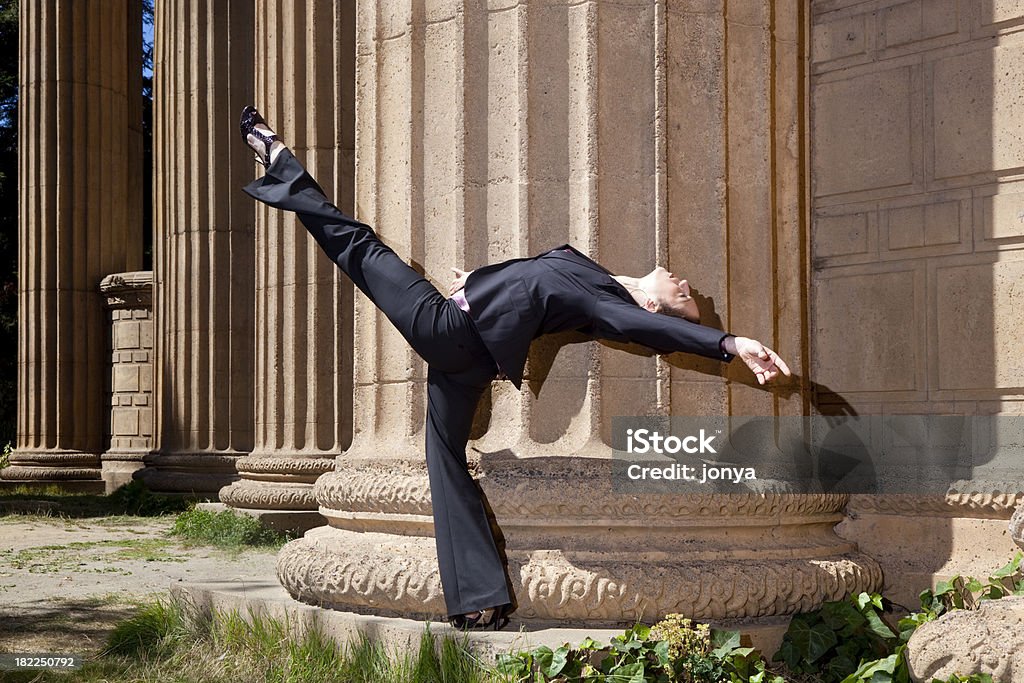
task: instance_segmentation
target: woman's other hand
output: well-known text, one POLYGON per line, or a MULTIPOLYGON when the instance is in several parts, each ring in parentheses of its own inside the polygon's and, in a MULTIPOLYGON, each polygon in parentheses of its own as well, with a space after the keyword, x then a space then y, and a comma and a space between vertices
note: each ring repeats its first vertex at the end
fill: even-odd
POLYGON ((456 292, 464 288, 467 278, 472 271, 464 271, 455 267, 450 268, 455 274, 455 276, 449 287, 449 296, 453 295, 456 292))

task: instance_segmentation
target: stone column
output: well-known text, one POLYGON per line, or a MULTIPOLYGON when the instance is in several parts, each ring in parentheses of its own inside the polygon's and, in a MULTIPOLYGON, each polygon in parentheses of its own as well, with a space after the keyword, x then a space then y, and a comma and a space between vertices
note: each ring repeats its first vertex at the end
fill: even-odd
MULTIPOLYGON (((257 241, 256 266, 256 431, 253 452, 237 464, 241 480, 220 492, 221 500, 235 508, 251 512, 277 527, 305 529, 322 524, 312 486, 319 475, 334 469, 334 459, 349 443, 351 431, 351 324, 352 286, 293 215, 260 205, 256 211, 257 241)), ((352 212, 354 149, 354 2, 310 0, 259 0, 256 4, 256 103, 261 112, 339 208, 352 212)))
POLYGON ((157 445, 141 476, 151 490, 212 495, 236 478, 235 461, 253 448, 254 312, 254 208, 240 188, 252 177, 253 155, 239 138, 237 122, 242 108, 252 100, 253 10, 249 0, 163 0, 156 6, 154 64, 154 234, 155 307, 157 327, 157 445))
POLYGON ((68 3, 24 0, 20 3, 19 226, 19 361, 17 445, 3 479, 102 489, 99 454, 104 450, 105 409, 106 323, 98 286, 102 277, 111 272, 137 269, 141 264, 141 196, 137 180, 141 175, 141 4, 136 0, 121 3, 92 0, 68 3))
POLYGON ((144 467, 144 459, 153 449, 153 365, 154 325, 152 311, 152 270, 108 275, 100 282, 100 290, 110 315, 110 339, 109 448, 101 456, 103 480, 107 494, 132 481, 134 473, 144 467))
MULTIPOLYGON (((470 268, 571 242, 618 272, 642 276, 657 263, 690 271, 705 322, 763 338, 799 363, 802 338, 800 312, 772 299, 799 295, 802 273, 799 253, 776 254, 800 243, 799 113, 789 98, 800 92, 800 79, 775 71, 796 68, 799 18, 766 2, 726 18, 721 8, 699 12, 671 3, 476 3, 452 0, 430 4, 360 1, 357 19, 357 215, 445 291, 452 264, 470 268), (775 335, 770 312, 774 304, 794 329, 775 335), (729 307, 731 293, 756 298, 756 302, 729 307), (726 257, 736 260, 737 278, 731 279, 726 257)), ((659 496, 646 501, 611 490, 611 416, 730 411, 800 414, 801 392, 767 393, 735 368, 724 376, 718 363, 689 357, 646 357, 565 336, 534 344, 522 391, 498 381, 481 403, 468 454, 502 530, 521 618, 621 623, 679 612, 705 620, 790 614, 880 584, 879 566, 832 532, 847 497, 836 495, 659 496)), ((443 614, 422 448, 426 368, 383 316, 357 295, 353 446, 315 486, 328 524, 285 546, 278 558, 278 577, 293 596, 308 603, 432 616, 443 614)))

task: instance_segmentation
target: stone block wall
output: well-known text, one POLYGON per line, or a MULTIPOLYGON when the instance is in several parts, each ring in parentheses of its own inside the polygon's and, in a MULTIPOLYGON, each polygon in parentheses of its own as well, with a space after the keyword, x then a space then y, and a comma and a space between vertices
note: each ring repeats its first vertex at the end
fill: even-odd
POLYGON ((1014 360, 1021 314, 1013 305, 1024 266, 1024 137, 1020 130, 1020 90, 1024 82, 1024 8, 1005 3, 947 0, 866 3, 835 0, 811 3, 811 148, 812 366, 815 379, 839 397, 821 396, 824 404, 846 401, 867 412, 1021 413, 1024 366, 1014 360))
MULTIPOLYGON (((810 31, 810 356, 816 408, 823 413, 1021 415, 1024 365, 1017 361, 1022 313, 1016 301, 1024 268, 1024 138, 1021 132, 1021 89, 1024 79, 1024 5, 978 0, 931 0, 863 2, 828 0, 811 2, 810 31)), ((853 496, 840 531, 883 565, 887 593, 913 607, 919 590, 954 573, 985 575, 1005 562, 1015 548, 1006 533, 1006 520, 1022 497, 1024 483, 987 473, 983 464, 970 480, 957 482, 947 496, 853 496)))
POLYGON ((109 343, 109 388, 107 394, 109 408, 108 449, 101 455, 102 475, 108 493, 131 481, 133 473, 144 466, 143 459, 154 447, 153 411, 154 327, 152 308, 152 270, 109 275, 101 281, 100 290, 109 313, 110 326, 109 343))

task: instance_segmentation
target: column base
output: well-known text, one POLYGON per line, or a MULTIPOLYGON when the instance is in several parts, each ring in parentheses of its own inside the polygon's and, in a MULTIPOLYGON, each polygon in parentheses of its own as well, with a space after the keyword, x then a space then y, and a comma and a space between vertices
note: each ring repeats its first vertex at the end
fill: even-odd
POLYGON ((130 483, 135 479, 135 473, 145 468, 144 460, 150 451, 109 451, 101 454, 101 474, 105 487, 105 492, 108 496, 121 487, 130 483))
MULTIPOLYGON (((531 552, 513 551, 508 554, 508 571, 518 599, 517 617, 541 624, 548 623, 562 626, 625 627, 637 620, 651 623, 672 612, 703 621, 776 617, 815 609, 825 601, 842 599, 847 593, 876 590, 882 579, 878 564, 861 552, 815 559, 694 561, 658 556, 658 552, 643 556, 567 550, 539 550, 531 552)), ((433 539, 320 527, 285 545, 278 557, 278 576, 286 590, 298 601, 319 606, 390 616, 444 619, 445 607, 433 539)))
POLYGON ((10 466, 0 470, 0 480, 10 484, 7 488, 22 486, 44 487, 57 486, 63 490, 71 492, 103 492, 99 454, 63 450, 29 451, 17 450, 10 457, 10 466))
POLYGON ((248 456, 235 463, 241 479, 222 489, 219 493, 220 501, 236 509, 296 511, 317 511, 319 507, 313 485, 321 475, 334 470, 334 457, 313 458, 309 457, 262 457, 248 456))
MULTIPOLYGON (((779 617, 818 608, 824 602, 882 586, 880 565, 833 532, 847 498, 837 494, 663 494, 644 500, 611 491, 610 460, 568 457, 491 460, 485 457, 479 465, 480 482, 503 535, 508 574, 518 599, 518 617, 532 621, 616 627, 642 620, 650 623, 671 612, 706 621, 779 617)), ((284 546, 278 557, 278 578, 293 597, 305 603, 393 616, 443 617, 445 609, 437 566, 427 475, 422 460, 345 458, 316 482, 317 497, 327 524, 284 546)))
POLYGON ((236 462, 246 455, 241 453, 235 455, 220 453, 213 454, 151 453, 145 457, 145 468, 138 471, 134 477, 140 479, 148 489, 154 492, 192 495, 201 496, 215 500, 220 489, 238 480, 239 476, 236 469, 236 462))

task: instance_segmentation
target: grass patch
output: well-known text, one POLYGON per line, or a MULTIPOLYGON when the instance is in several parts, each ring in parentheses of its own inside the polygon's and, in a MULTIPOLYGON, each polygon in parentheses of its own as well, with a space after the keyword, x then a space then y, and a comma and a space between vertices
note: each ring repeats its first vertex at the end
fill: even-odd
POLYGON ((285 622, 250 612, 244 616, 236 611, 208 613, 180 600, 146 602, 128 619, 118 624, 110 635, 104 650, 75 672, 62 673, 53 671, 8 673, 11 683, 70 681, 85 683, 124 681, 214 683, 241 681, 267 683, 511 683, 510 679, 478 661, 463 642, 447 635, 440 641, 427 629, 415 651, 392 652, 362 634, 340 647, 316 627, 299 635, 285 622))
POLYGON ((63 545, 38 546, 17 551, 9 550, 0 551, 0 567, 5 566, 18 570, 26 570, 30 573, 58 573, 70 571, 82 571, 81 567, 87 565, 85 552, 109 548, 108 552, 89 553, 89 562, 104 563, 87 570, 92 573, 121 573, 129 576, 131 572, 119 566, 123 561, 134 560, 157 562, 186 562, 186 557, 169 552, 175 545, 171 540, 151 539, 115 539, 85 542, 74 542, 63 545))
POLYGON ((192 508, 176 517, 171 533, 194 544, 209 545, 228 550, 240 550, 247 547, 279 548, 290 539, 289 535, 281 533, 263 526, 259 520, 250 516, 236 513, 230 509, 217 512, 192 508))
POLYGON ((108 496, 88 493, 62 491, 58 486, 20 486, 0 497, 0 514, 25 514, 31 516, 75 518, 130 516, 158 516, 178 513, 188 509, 195 501, 184 497, 155 494, 146 489, 141 482, 133 481, 108 496))

